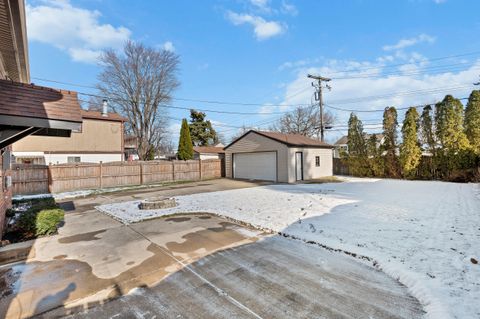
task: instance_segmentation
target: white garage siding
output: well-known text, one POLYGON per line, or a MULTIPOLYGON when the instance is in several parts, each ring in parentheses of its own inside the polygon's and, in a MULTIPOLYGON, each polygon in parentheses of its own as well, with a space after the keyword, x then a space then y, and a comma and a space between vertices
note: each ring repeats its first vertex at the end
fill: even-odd
POLYGON ((333 172, 333 153, 332 149, 326 148, 316 148, 291 147, 289 150, 288 162, 289 173, 289 177, 288 182, 291 183, 295 182, 295 152, 303 152, 303 176, 304 180, 309 180, 327 176, 332 176, 333 172), (316 165, 316 158, 318 155, 320 158, 320 165, 318 168, 316 165))
MULTIPOLYGON (((225 149, 225 163, 226 177, 231 178, 244 178, 261 179, 262 177, 260 172, 261 168, 256 168, 249 173, 248 177, 238 176, 233 174, 233 162, 232 157, 238 154, 242 154, 264 152, 276 152, 277 156, 276 160, 277 170, 277 182, 281 182, 292 183, 296 182, 296 173, 295 152, 302 152, 303 156, 303 180, 309 180, 333 175, 333 148, 326 144, 323 146, 317 146, 318 141, 307 139, 290 134, 290 146, 286 143, 277 140, 273 137, 267 137, 253 131, 251 131, 225 149), (320 160, 320 166, 316 167, 316 157, 318 156, 320 160), (306 146, 297 146, 291 145, 296 142, 306 146), (314 145, 307 145, 310 141, 314 145)), ((288 141, 289 136, 282 136, 280 133, 280 138, 288 141)), ((248 157, 242 158, 247 161, 248 157)))
POLYGON ((277 159, 276 152, 257 152, 253 153, 233 153, 233 178, 272 181, 277 181, 277 159))
POLYGON ((276 152, 277 156, 277 182, 288 182, 288 170, 287 165, 288 147, 284 144, 278 142, 271 139, 252 132, 250 132, 225 150, 225 165, 226 177, 233 178, 233 168, 232 153, 241 153, 264 152, 276 152))

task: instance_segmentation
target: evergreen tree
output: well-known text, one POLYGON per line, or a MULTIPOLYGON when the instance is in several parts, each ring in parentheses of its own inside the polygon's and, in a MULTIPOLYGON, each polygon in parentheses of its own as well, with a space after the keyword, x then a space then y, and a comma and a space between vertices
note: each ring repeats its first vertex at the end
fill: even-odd
POLYGON ((192 143, 197 146, 204 146, 213 145, 218 143, 218 138, 216 132, 213 128, 211 123, 209 120, 205 120, 207 114, 192 109, 190 112, 190 122, 189 126, 192 143))
POLYGON ((155 159, 155 155, 156 151, 154 146, 152 145, 151 145, 148 151, 146 158, 147 161, 150 161, 155 159))
POLYGON ((181 160, 188 160, 193 159, 193 146, 190 134, 190 130, 186 119, 183 119, 180 134, 180 136, 178 148, 178 158, 181 160))
POLYGON ((463 122, 463 106, 460 100, 454 98, 450 95, 447 95, 442 102, 436 104, 435 122, 436 130, 436 135, 441 148, 437 153, 438 162, 441 172, 444 177, 448 177, 453 170, 470 167, 472 159, 470 151, 471 149, 466 135, 464 131, 463 122))
POLYGON ((383 127, 384 141, 383 148, 384 152, 385 174, 386 177, 391 177, 396 178, 400 177, 400 168, 397 155, 397 127, 398 129, 397 112, 395 107, 386 107, 383 116, 383 127))
POLYGON ((469 97, 465 112, 465 132, 470 143, 474 151, 478 154, 480 154, 480 90, 474 90, 469 97))
POLYGON ((400 147, 400 162, 402 170, 403 176, 407 178, 413 178, 415 175, 417 167, 419 166, 422 154, 419 144, 417 132, 418 130, 417 126, 418 126, 419 115, 415 107, 412 107, 407 110, 403 124, 402 129, 402 139, 403 141, 400 147))
POLYGON ((369 168, 368 161, 367 149, 363 129, 363 124, 354 113, 351 113, 348 125, 348 153, 344 158, 347 162, 352 175, 361 176, 366 176, 370 174, 369 168))
POLYGON ((371 171, 372 176, 379 177, 383 177, 384 171, 382 152, 378 145, 379 141, 376 134, 371 134, 367 141, 367 150, 369 166, 371 171))
POLYGON ((434 125, 432 117, 432 105, 426 105, 423 109, 420 120, 420 136, 421 144, 422 148, 428 152, 431 156, 422 156, 421 161, 421 166, 419 170, 422 178, 431 179, 436 177, 435 172, 436 172, 437 154, 437 146, 434 125))
POLYGON ((421 138, 421 142, 425 149, 434 156, 435 156, 436 143, 432 117, 432 108, 430 105, 426 105, 423 109, 421 117, 421 128, 420 132, 421 138))
POLYGON ((436 105, 436 134, 442 147, 447 150, 461 150, 469 148, 469 143, 463 128, 463 106, 460 100, 454 98, 450 95, 447 95, 444 100, 436 105))

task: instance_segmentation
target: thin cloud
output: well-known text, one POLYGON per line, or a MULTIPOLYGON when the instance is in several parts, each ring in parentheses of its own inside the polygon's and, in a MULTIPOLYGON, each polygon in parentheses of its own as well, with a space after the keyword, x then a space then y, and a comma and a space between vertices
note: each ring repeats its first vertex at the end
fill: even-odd
POLYGON ((427 34, 421 34, 417 36, 410 38, 406 38, 402 39, 395 44, 391 45, 386 45, 381 48, 385 51, 399 50, 416 45, 416 44, 425 43, 434 43, 436 39, 436 38, 427 34))
POLYGON ((247 24, 253 27, 254 34, 257 40, 265 40, 272 37, 277 36, 285 32, 285 27, 280 23, 276 21, 268 21, 263 18, 262 17, 248 14, 240 14, 230 11, 227 13, 227 17, 231 23, 237 26, 247 24))
POLYGON ((282 1, 281 8, 282 9, 280 9, 282 13, 287 14, 294 16, 297 16, 298 14, 298 10, 296 6, 292 4, 288 3, 284 1, 282 1))
POLYGON ((270 0, 250 0, 250 3, 255 7, 264 11, 269 12, 271 11, 271 9, 269 5, 270 0))
POLYGON ((175 48, 172 42, 170 41, 168 41, 164 43, 162 47, 163 47, 163 49, 167 51, 174 52, 175 50, 175 48))

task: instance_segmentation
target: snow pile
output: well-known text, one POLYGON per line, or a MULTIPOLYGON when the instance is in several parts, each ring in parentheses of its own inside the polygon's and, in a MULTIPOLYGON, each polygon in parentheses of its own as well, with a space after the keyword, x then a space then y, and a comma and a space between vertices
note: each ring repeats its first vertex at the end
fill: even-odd
POLYGON ((126 223, 134 222, 163 215, 184 212, 207 212, 219 214, 306 240, 313 241, 335 248, 370 257, 379 263, 379 268, 408 286, 413 295, 422 301, 430 318, 454 317, 459 318, 480 317, 480 265, 472 263, 471 259, 480 260, 480 190, 478 184, 459 184, 439 182, 368 179, 352 179, 344 183, 327 184, 276 185, 176 197, 178 207, 163 210, 139 211, 138 201, 105 205, 97 207, 102 211, 126 223))

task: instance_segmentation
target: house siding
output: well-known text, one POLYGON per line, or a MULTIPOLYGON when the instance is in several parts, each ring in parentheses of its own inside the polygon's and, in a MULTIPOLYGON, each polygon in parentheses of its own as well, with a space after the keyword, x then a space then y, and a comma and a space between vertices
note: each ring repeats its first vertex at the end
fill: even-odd
POLYGON ((288 182, 288 168, 287 164, 288 160, 288 148, 286 145, 266 137, 260 135, 254 132, 250 132, 225 150, 225 165, 226 177, 233 178, 232 165, 232 153, 240 153, 263 152, 273 151, 277 153, 277 182, 288 182))
POLYGON ((303 176, 304 180, 308 180, 315 179, 327 176, 332 176, 333 172, 333 153, 332 149, 326 148, 302 148, 293 147, 289 148, 288 161, 288 182, 293 184, 296 180, 295 167, 295 152, 303 152, 303 176), (315 167, 315 159, 316 155, 320 157, 320 167, 315 167))
POLYGON ((82 132, 72 132, 71 138, 59 137, 37 136, 29 136, 13 144, 13 152, 30 152, 41 151, 46 153, 49 152, 70 153, 89 152, 105 153, 112 152, 123 152, 123 130, 121 122, 106 121, 89 119, 83 119, 82 132))

